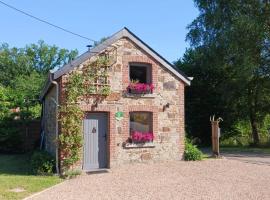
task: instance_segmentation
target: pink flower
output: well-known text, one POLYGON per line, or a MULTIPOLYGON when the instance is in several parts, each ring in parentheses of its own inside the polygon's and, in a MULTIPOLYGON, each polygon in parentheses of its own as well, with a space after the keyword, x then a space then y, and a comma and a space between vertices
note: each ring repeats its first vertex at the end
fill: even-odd
POLYGON ((153 133, 151 132, 145 132, 133 131, 131 135, 132 141, 137 142, 149 142, 153 141, 154 137, 153 133))
POLYGON ((136 92, 143 93, 152 93, 154 88, 154 85, 153 84, 137 83, 130 83, 128 87, 126 88, 129 90, 135 90, 136 92))

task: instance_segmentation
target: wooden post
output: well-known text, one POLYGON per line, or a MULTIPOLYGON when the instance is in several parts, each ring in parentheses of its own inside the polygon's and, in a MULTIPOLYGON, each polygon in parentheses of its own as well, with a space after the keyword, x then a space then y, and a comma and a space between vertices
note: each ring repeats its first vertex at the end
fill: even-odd
POLYGON ((220 157, 219 143, 220 131, 219 126, 219 122, 223 119, 221 118, 216 119, 218 120, 213 119, 216 117, 214 115, 212 118, 210 117, 211 126, 212 128, 212 148, 213 156, 216 157, 220 157))

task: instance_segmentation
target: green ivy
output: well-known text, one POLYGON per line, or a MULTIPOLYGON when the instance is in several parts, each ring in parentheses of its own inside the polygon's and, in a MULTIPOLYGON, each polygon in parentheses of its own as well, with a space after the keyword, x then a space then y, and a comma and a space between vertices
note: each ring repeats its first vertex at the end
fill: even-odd
POLYGON ((61 106, 60 111, 61 133, 59 137, 59 143, 61 151, 61 158, 62 174, 65 174, 70 168, 73 165, 80 159, 83 138, 82 133, 82 121, 84 116, 84 112, 80 108, 78 101, 79 97, 90 95, 96 95, 98 99, 100 95, 101 96, 108 96, 111 91, 110 87, 107 83, 98 85, 98 88, 95 84, 97 80, 107 78, 107 71, 109 66, 109 60, 107 56, 101 56, 95 61, 86 66, 83 73, 75 71, 71 73, 68 79, 66 87, 66 96, 64 104, 61 106))

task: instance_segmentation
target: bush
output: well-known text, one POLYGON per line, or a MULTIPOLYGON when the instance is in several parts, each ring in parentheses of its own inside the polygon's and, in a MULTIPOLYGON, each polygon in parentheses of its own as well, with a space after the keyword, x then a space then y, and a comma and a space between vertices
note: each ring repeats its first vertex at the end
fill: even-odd
POLYGON ((32 170, 35 174, 42 175, 52 175, 54 171, 55 165, 55 161, 54 157, 49 154, 48 152, 42 151, 35 151, 32 156, 31 159, 31 164, 32 170))
POLYGON ((8 122, 5 124, 4 125, 5 121, 1 121, 0 124, 0 152, 9 153, 16 153, 21 151, 22 147, 22 138, 20 133, 17 127, 13 124, 9 122, 8 122))
POLYGON ((187 161, 191 161, 202 160, 203 155, 201 151, 187 139, 185 140, 185 144, 184 159, 187 161))
POLYGON ((70 178, 75 178, 77 176, 81 175, 82 171, 78 169, 74 169, 76 170, 69 170, 62 175, 63 178, 72 179, 70 178))

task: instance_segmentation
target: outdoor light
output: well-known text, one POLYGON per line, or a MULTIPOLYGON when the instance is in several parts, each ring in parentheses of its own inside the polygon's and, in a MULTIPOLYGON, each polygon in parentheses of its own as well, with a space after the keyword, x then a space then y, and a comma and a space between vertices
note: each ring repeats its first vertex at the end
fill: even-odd
POLYGON ((163 106, 163 111, 165 111, 168 107, 169 109, 170 104, 168 102, 167 104, 163 106))

